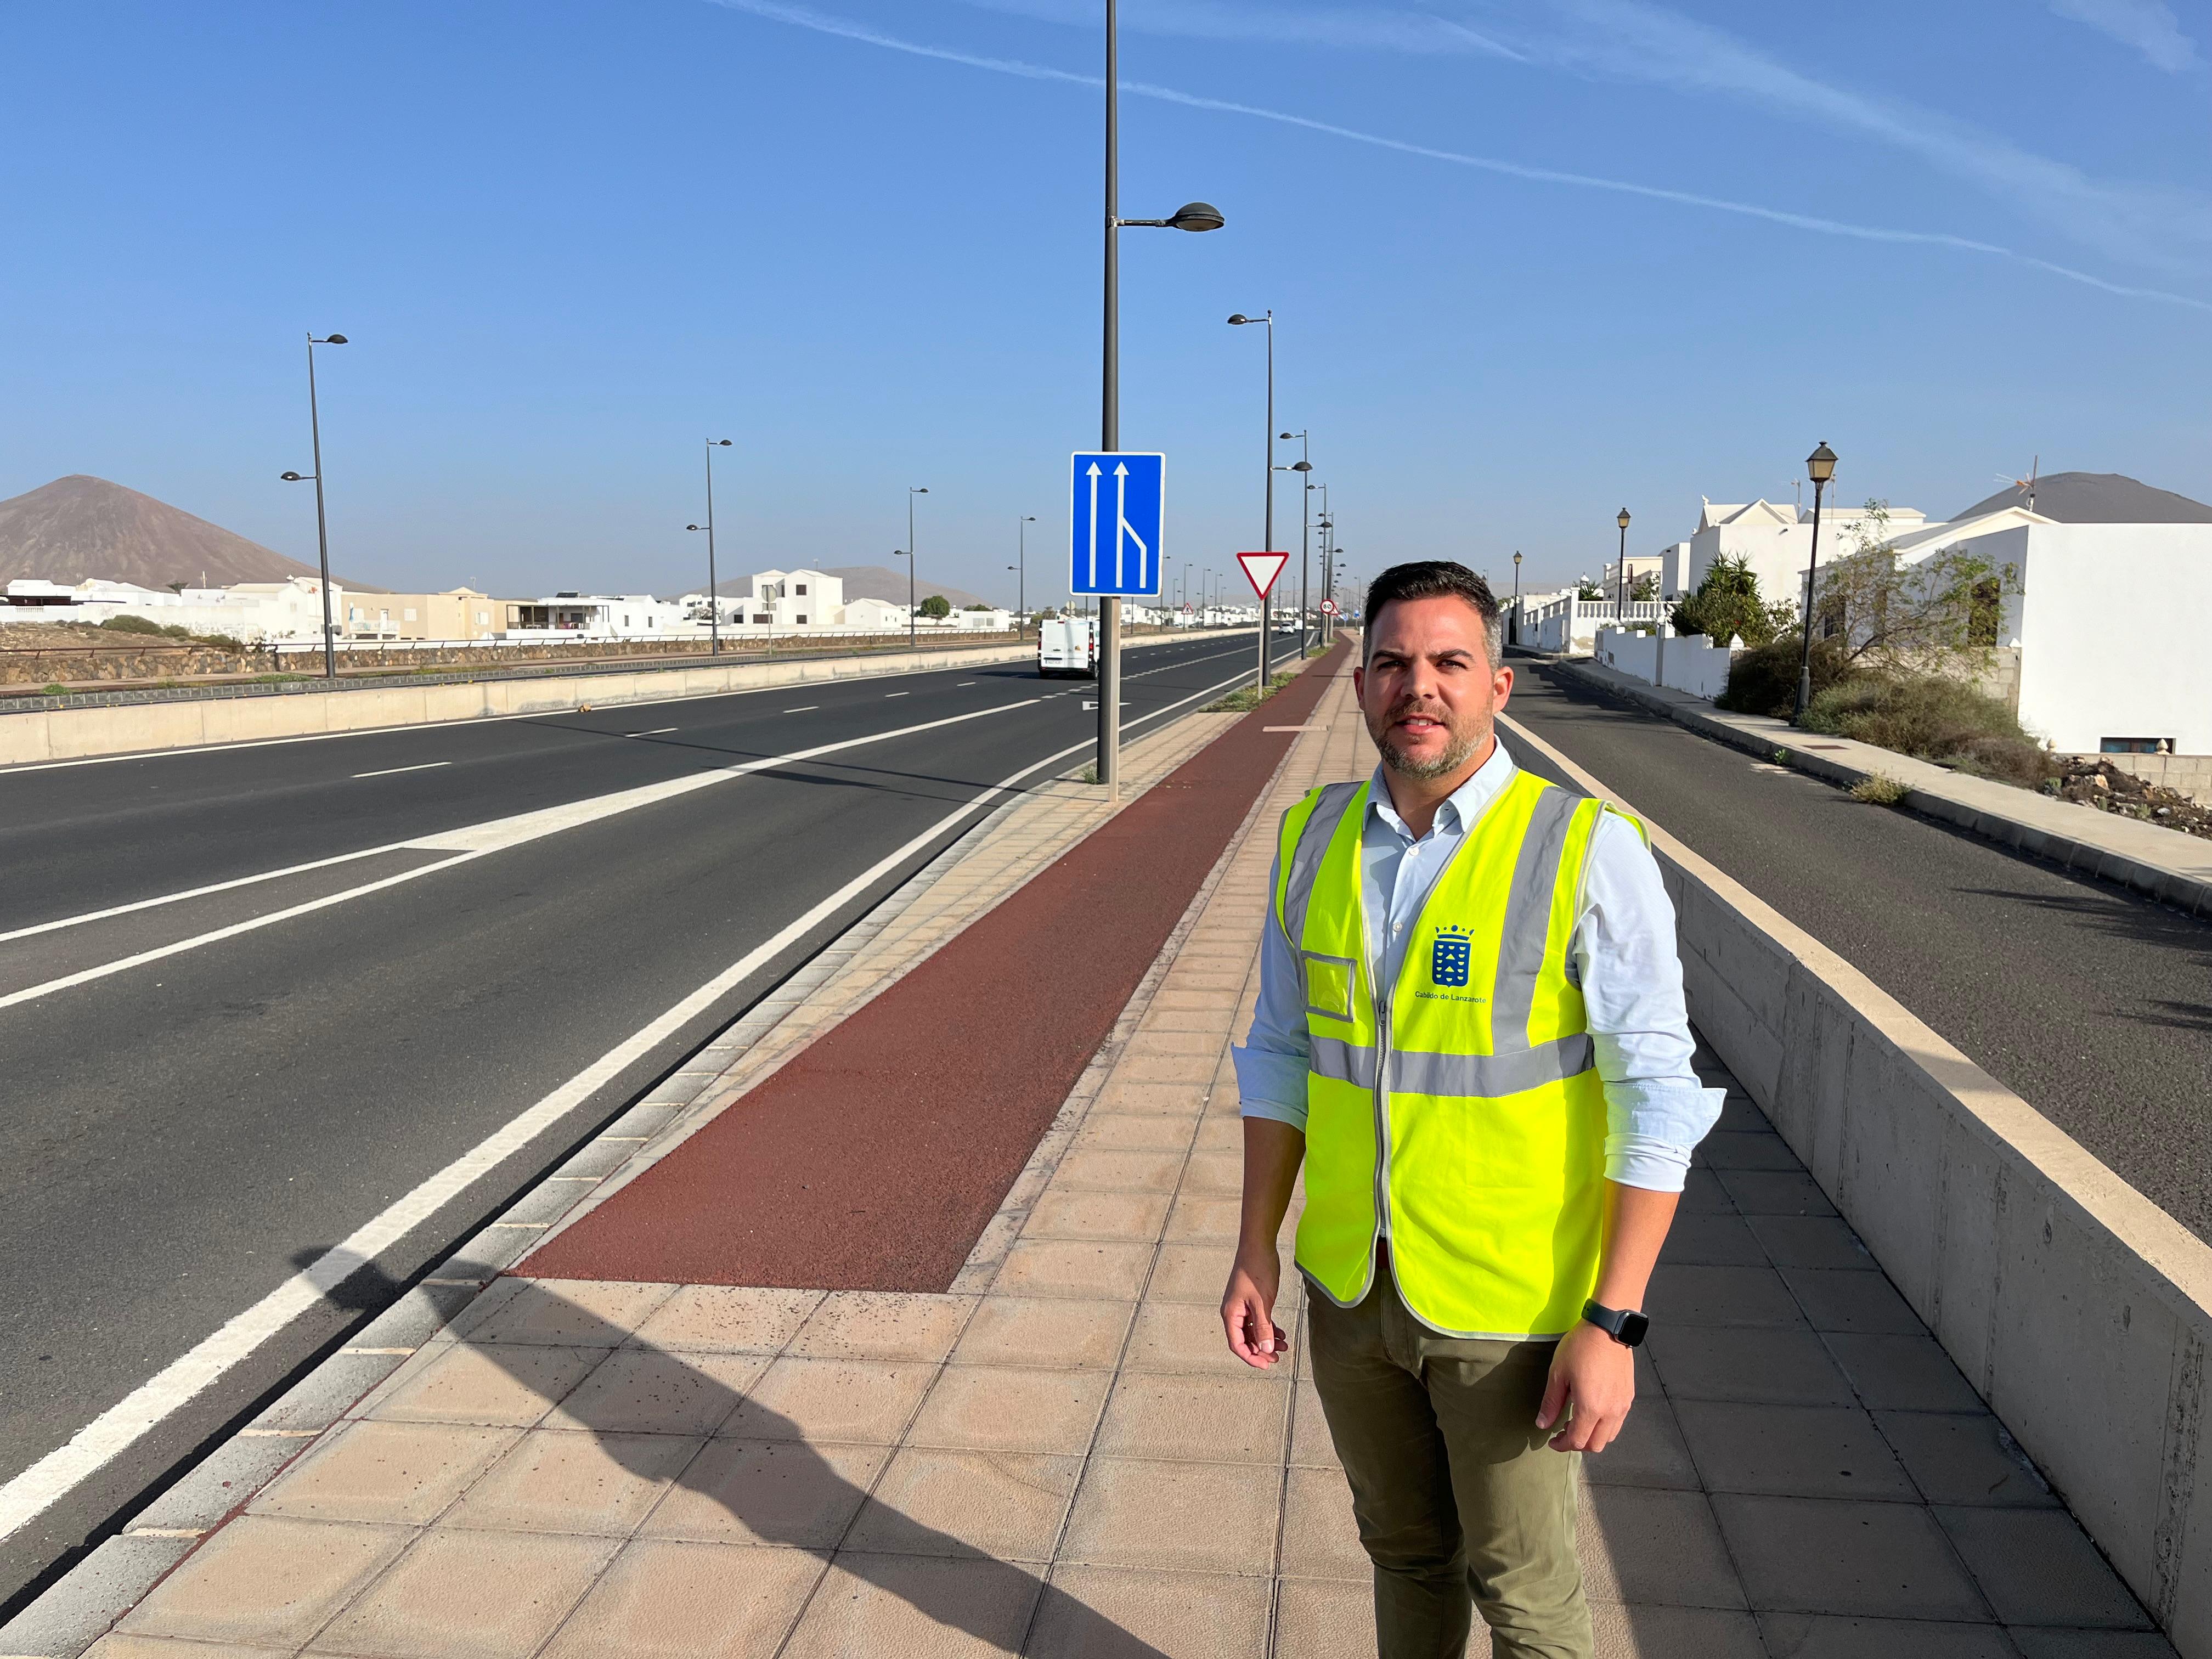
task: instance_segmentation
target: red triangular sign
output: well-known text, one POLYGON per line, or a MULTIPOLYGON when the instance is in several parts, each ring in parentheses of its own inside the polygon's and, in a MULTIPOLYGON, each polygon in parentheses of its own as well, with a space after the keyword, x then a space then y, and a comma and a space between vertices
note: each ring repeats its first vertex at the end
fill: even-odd
POLYGON ((1264 599, 1286 564, 1289 555, 1285 552, 1250 551, 1236 554, 1237 558, 1258 596, 1264 599))

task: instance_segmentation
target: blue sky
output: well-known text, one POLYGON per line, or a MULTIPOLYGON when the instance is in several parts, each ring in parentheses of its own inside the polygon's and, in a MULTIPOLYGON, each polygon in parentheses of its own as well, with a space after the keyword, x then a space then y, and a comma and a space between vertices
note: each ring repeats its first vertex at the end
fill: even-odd
MULTIPOLYGON (((78 471, 107 476, 312 560, 313 501, 276 473, 307 465, 301 331, 348 333, 322 360, 334 565, 384 586, 675 590, 698 582, 702 439, 732 438, 718 490, 723 569, 887 562, 905 535, 905 488, 924 483, 921 575, 1012 598, 1016 517, 1031 513, 1032 593, 1049 590, 1063 544, 1066 454, 1097 441, 1099 0, 626 0, 617 3, 84 3, 11 6, 0 19, 0 496, 78 471)), ((1170 557, 1224 570, 1260 537, 1262 338, 1223 319, 1272 307, 1278 316, 1278 426, 1310 428, 1353 568, 1442 554, 1506 577, 1518 546, 1532 586, 1597 568, 1626 504, 1636 548, 1688 535, 1700 497, 1786 496, 1815 441, 1840 452, 1839 489, 1948 514, 2027 466, 2117 471, 2212 498, 2212 25, 2157 0, 1882 0, 1793 9, 1723 0, 1124 0, 1126 215, 1206 198, 1228 215, 1221 233, 1124 232, 1124 444, 1170 453, 1170 557)), ((1297 549, 1297 491, 1284 487, 1277 544, 1297 549)))

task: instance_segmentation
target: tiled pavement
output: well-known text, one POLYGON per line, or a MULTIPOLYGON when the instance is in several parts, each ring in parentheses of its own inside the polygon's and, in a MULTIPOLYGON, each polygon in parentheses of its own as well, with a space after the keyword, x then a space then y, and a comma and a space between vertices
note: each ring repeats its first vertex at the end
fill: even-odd
MULTIPOLYGON (((1227 1046, 1249 1007, 1269 850, 1264 832, 1243 842, 1099 1077, 1079 1094, 960 1281, 960 1294, 919 1296, 504 1279, 483 1293, 195 1553, 93 1651, 102 1659, 210 1659, 210 1656, 957 1655, 1355 1656, 1372 1652, 1365 1570, 1300 1349, 1287 1376, 1249 1373, 1224 1353, 1214 1310, 1236 1223, 1239 1132, 1227 1046)), ((2136 1658, 2171 1651, 1748 1101, 1732 1090, 1723 1126, 1705 1148, 1650 1300, 1656 1328, 1626 1437, 1585 1467, 1584 1559, 1605 1655, 2136 1658)), ((1329 693, 1277 782, 1276 800, 1364 767, 1358 726, 1342 688, 1329 693)))

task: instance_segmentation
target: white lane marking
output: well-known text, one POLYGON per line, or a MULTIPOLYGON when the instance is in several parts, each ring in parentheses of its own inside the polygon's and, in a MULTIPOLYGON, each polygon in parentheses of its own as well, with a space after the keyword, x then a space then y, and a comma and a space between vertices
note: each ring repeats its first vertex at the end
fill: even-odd
POLYGON ((971 686, 978 683, 972 681, 957 683, 955 689, 961 689, 971 686))
POLYGON ((0 943, 202 896, 399 850, 398 843, 349 853, 119 905, 0 933, 0 943))
POLYGON ((304 915, 440 871, 482 855, 478 851, 470 850, 389 877, 95 966, 0 996, 0 1011, 151 963, 304 915))
POLYGON ((808 705, 781 711, 786 714, 793 714, 801 712, 812 712, 817 709, 821 706, 816 705, 808 705))
POLYGON ((452 762, 442 761, 380 769, 351 775, 356 780, 378 777, 426 769, 433 769, 450 765, 452 762))
POLYGON ((628 738, 640 738, 671 734, 677 732, 680 729, 673 726, 623 734, 628 738))
MULTIPOLYGON (((12 1536, 252 1356, 299 1317, 313 1310, 365 1262, 373 1261, 619 1074, 910 856, 1030 775, 1091 747, 1088 741, 1070 745, 1005 778, 852 880, 441 1170, 88 1423, 66 1442, 0 1486, 0 1539, 12 1536)), ((1137 718, 1131 727, 1225 689, 1233 678, 1137 718)))
POLYGON ((904 691, 884 694, 885 698, 904 696, 911 694, 904 691))
MULTIPOLYGON (((0 996, 0 1010, 278 923, 442 871, 459 862, 761 771, 873 743, 894 739, 1029 706, 1018 703, 871 734, 439 833, 378 849, 442 852, 457 855, 29 987, 0 996)), ((70 924, 66 922, 43 924, 40 931, 70 924)))

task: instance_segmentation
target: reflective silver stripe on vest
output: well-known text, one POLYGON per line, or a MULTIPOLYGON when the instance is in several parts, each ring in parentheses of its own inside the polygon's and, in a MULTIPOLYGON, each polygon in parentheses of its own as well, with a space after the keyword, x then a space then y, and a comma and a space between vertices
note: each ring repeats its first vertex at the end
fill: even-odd
POLYGON ((1317 872, 1341 819, 1352 800, 1363 786, 1357 782, 1327 785, 1320 792, 1321 797, 1302 829, 1299 841, 1294 848, 1285 894, 1283 924, 1287 940, 1295 951, 1303 949, 1304 927, 1317 872))
MULTIPOLYGON (((1536 987, 1547 951, 1550 912, 1569 830, 1582 798, 1552 787, 1540 793, 1520 848, 1508 893, 1492 1002, 1492 1047, 1500 1050, 1524 1049, 1536 987)), ((1492 1092, 1486 1091, 1438 1090, 1422 1092, 1492 1092)))
MULTIPOLYGON (((1400 1050, 1394 1053, 1392 1092, 1445 1097, 1497 1098, 1571 1079, 1591 1068, 1595 1062, 1594 1045, 1589 1034, 1573 1034, 1534 1048, 1493 1055, 1457 1054, 1400 1050)), ((1376 1050, 1336 1038, 1311 1037, 1310 1066, 1316 1074, 1371 1091, 1376 1082, 1376 1050)))
POLYGON ((1371 1046, 1355 1044, 1340 1038, 1314 1036, 1310 1038, 1310 1069, 1320 1076, 1352 1084, 1364 1090, 1373 1090, 1376 1080, 1376 1050, 1371 1046))

